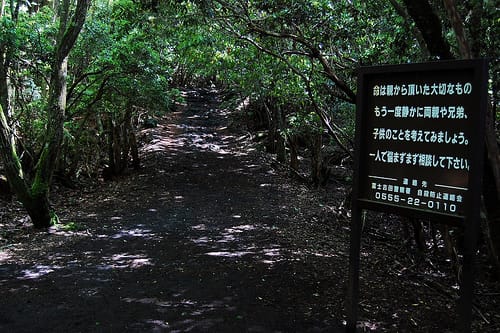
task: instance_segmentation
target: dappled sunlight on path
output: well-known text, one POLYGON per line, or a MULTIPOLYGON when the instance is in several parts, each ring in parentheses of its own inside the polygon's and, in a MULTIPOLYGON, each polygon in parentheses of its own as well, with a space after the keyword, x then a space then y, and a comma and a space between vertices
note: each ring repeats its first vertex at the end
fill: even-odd
POLYGON ((23 246, 0 251, 0 323, 0 331, 95 332, 309 332, 340 332, 342 317, 330 310, 332 303, 339 307, 343 301, 341 281, 327 274, 318 276, 317 267, 327 270, 332 263, 330 258, 298 249, 280 236, 280 228, 298 214, 297 192, 278 176, 273 168, 246 146, 248 138, 246 134, 231 127, 228 111, 218 109, 219 97, 214 92, 186 91, 187 104, 171 115, 148 133, 150 140, 142 149, 143 167, 138 173, 105 186, 96 196, 95 202, 68 214, 67 219, 76 222, 81 228, 73 231, 58 229, 45 234, 33 234, 31 242, 23 246))

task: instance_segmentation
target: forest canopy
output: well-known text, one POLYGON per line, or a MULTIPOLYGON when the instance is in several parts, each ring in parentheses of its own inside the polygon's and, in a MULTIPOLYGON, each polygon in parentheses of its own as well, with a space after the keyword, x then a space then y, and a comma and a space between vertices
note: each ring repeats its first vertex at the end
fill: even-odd
POLYGON ((310 157, 309 178, 317 187, 327 181, 330 164, 349 163, 353 155, 353 145, 356 91, 356 71, 360 66, 411 63, 451 59, 490 58, 489 99, 486 142, 487 152, 484 195, 485 211, 490 222, 488 230, 492 244, 500 244, 500 213, 497 205, 500 191, 498 145, 498 40, 500 20, 495 1, 411 0, 370 1, 284 0, 262 1, 225 0, 173 1, 143 0, 71 0, 49 1, 2 0, 0 11, 0 176, 6 175, 9 186, 27 210, 35 227, 45 228, 58 220, 50 204, 50 189, 55 179, 75 187, 81 179, 113 178, 131 167, 139 167, 137 131, 144 126, 154 126, 156 119, 173 110, 175 103, 181 101, 180 89, 190 86, 218 88, 226 92, 232 107, 245 107, 253 131, 264 133, 266 150, 298 172, 300 151, 306 149, 310 157))

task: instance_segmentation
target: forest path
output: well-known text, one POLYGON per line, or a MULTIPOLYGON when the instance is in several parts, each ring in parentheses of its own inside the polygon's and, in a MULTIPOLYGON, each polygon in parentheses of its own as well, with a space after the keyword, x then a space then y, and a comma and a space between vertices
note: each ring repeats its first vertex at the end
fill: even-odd
POLYGON ((282 230, 292 222, 311 217, 305 212, 310 209, 307 194, 297 185, 293 185, 256 152, 244 147, 245 133, 230 126, 229 114, 219 108, 220 102, 216 92, 198 90, 186 92, 188 104, 169 116, 157 128, 143 132, 149 142, 143 149, 143 167, 136 173, 106 184, 98 192, 65 198, 62 219, 73 222, 82 229, 73 233, 55 229, 48 233, 29 233, 29 239, 0 252, 0 332, 335 332, 339 330, 344 295, 346 260, 346 240, 327 236, 339 249, 336 256, 308 252, 288 239, 282 230))

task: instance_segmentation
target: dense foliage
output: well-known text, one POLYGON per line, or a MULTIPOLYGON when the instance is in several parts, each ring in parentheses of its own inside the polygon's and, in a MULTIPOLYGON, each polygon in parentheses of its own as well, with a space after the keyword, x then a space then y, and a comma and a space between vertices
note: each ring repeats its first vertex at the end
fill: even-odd
MULTIPOLYGON (((152 125, 180 99, 179 89, 190 85, 219 87, 228 92, 228 104, 245 112, 249 128, 257 132, 269 152, 276 153, 279 161, 287 164, 298 174, 302 173, 298 155, 305 155, 310 162, 310 180, 319 186, 327 180, 332 163, 349 163, 353 150, 354 116, 356 93, 356 69, 364 65, 416 62, 448 58, 489 57, 491 61, 491 116, 489 126, 489 173, 496 187, 488 195, 498 202, 499 184, 497 134, 494 117, 498 104, 498 52, 499 17, 495 2, 472 0, 455 4, 452 0, 387 1, 274 0, 270 1, 221 0, 207 1, 102 0, 94 1, 45 1, 35 2, 3 0, 0 15, 0 90, 2 113, 2 164, 11 186, 22 199, 36 226, 48 226, 47 218, 41 223, 34 211, 44 210, 47 217, 49 188, 54 174, 67 184, 74 184, 83 177, 111 177, 140 164, 136 131, 143 125, 152 125), (46 200, 45 207, 28 208, 41 199, 46 200), (66 39, 72 33, 75 40, 66 39)), ((498 208, 488 210, 493 234, 500 234, 498 208)))

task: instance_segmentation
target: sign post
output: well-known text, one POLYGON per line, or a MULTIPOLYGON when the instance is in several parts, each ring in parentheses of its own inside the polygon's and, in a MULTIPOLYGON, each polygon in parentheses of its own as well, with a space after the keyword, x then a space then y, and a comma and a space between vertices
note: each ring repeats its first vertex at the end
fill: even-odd
POLYGON ((361 241, 361 210, 372 210, 393 213, 405 216, 424 218, 462 228, 465 232, 464 258, 459 310, 462 331, 470 331, 473 289, 473 264, 479 223, 484 137, 484 121, 487 99, 487 60, 467 60, 418 64, 382 66, 361 68, 358 75, 358 90, 356 132, 356 149, 352 215, 348 308, 348 332, 355 332, 356 328, 359 287, 359 256, 361 241))

